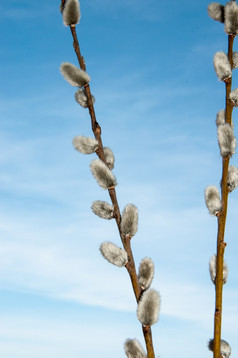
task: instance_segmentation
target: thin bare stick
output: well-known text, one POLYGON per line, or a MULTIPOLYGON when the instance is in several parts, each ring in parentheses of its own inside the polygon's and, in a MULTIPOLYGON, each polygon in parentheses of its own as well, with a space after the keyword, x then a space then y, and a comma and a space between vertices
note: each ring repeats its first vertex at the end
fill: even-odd
MULTIPOLYGON (((222 209, 220 214, 218 218, 217 251, 216 274, 215 290, 216 289, 215 307, 214 322, 214 343, 213 354, 214 358, 220 358, 221 333, 222 321, 222 309, 223 287, 223 272, 224 254, 226 243, 224 242, 226 219, 227 215, 228 199, 228 192, 227 182, 228 170, 230 158, 225 156, 222 161, 222 170, 221 191, 222 209)), ((232 120, 232 116, 233 106, 229 98, 231 90, 232 82, 232 77, 226 81, 226 107, 225 111, 226 115, 226 123, 231 124, 232 120)), ((234 36, 230 35, 228 37, 228 58, 232 69, 233 62, 232 58, 233 48, 234 36)))
MULTIPOLYGON (((142 290, 139 284, 133 255, 131 247, 130 239, 124 236, 121 231, 120 227, 121 217, 120 209, 118 203, 115 187, 108 189, 109 195, 114 208, 114 218, 116 222, 121 240, 124 248, 127 253, 128 257, 128 262, 126 266, 132 285, 136 300, 138 302, 141 296, 142 290)), ((99 158, 105 163, 105 158, 103 149, 103 145, 101 135, 101 127, 97 121, 91 94, 90 85, 83 86, 84 87, 87 98, 88 109, 91 120, 91 126, 95 137, 98 141, 98 148, 96 152, 99 158)), ((81 69, 86 71, 86 65, 83 57, 81 53, 76 31, 75 25, 71 25, 70 28, 73 39, 73 46, 81 69)), ((152 334, 150 325, 145 327, 142 324, 142 328, 146 345, 148 358, 155 358, 153 346, 152 334)), ((65 0, 61 0, 62 7, 64 6, 65 0)))

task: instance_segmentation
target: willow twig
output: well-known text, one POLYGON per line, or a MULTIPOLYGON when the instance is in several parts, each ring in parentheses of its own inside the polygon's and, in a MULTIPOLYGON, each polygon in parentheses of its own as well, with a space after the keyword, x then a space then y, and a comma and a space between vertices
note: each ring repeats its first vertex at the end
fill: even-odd
MULTIPOLYGON (((139 284, 133 254, 132 252, 130 239, 123 235, 120 228, 121 216, 120 208, 119 207, 115 187, 108 189, 109 194, 114 210, 114 218, 116 222, 121 240, 124 248, 127 253, 128 257, 128 261, 125 267, 127 270, 130 277, 131 282, 136 300, 137 304, 142 294, 142 290, 139 284)), ((91 121, 91 126, 95 137, 98 141, 98 148, 96 153, 101 160, 105 163, 105 158, 103 149, 103 145, 101 135, 101 127, 97 121, 91 94, 90 86, 88 83, 84 88, 87 99, 87 104, 91 121)), ((73 39, 73 46, 81 69, 86 71, 86 66, 85 61, 81 53, 77 35, 75 25, 70 25, 70 28, 73 39)), ((146 345, 148 358, 155 358, 152 336, 151 327, 142 325, 142 329, 146 345)), ((61 0, 62 8, 66 0, 61 0)))

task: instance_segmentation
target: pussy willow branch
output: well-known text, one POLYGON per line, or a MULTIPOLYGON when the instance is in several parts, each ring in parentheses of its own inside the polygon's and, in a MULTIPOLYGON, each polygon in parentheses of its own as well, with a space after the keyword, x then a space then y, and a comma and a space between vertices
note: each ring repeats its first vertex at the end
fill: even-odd
MULTIPOLYGON (((135 264, 132 251, 131 246, 130 238, 123 235, 120 228, 121 216, 120 210, 117 199, 116 191, 114 187, 108 189, 109 195, 114 208, 114 218, 116 222, 121 240, 124 248, 127 253, 128 257, 128 263, 126 264, 126 268, 129 274, 135 296, 137 302, 139 301, 142 291, 142 290, 138 282, 138 277, 136 271, 135 264)), ((102 141, 101 134, 101 128, 98 122, 97 122, 91 95, 90 86, 86 85, 84 87, 87 98, 88 108, 91 120, 92 131, 93 131, 95 137, 98 141, 98 149, 96 152, 99 158, 105 163, 105 160, 102 141)), ((155 358, 152 336, 151 327, 142 325, 142 329, 146 345, 148 358, 155 358)), ((81 69, 86 71, 86 67, 84 59, 81 54, 80 48, 76 32, 75 26, 70 26, 71 33, 73 38, 73 46, 81 69)), ((61 0, 62 7, 64 6, 65 0, 61 0)))
MULTIPOLYGON (((216 292, 216 296, 214 320, 214 345, 213 354, 214 358, 220 358, 221 329, 222 323, 222 307, 223 285, 223 271, 224 253, 226 245, 224 240, 227 211, 228 203, 228 198, 229 190, 228 192, 227 182, 228 170, 230 158, 228 157, 223 157, 222 164, 221 196, 222 204, 222 208, 221 212, 218 216, 218 223, 217 246, 217 252, 216 275, 216 280, 215 284, 216 292)), ((232 77, 226 81, 226 110, 225 108, 226 123, 231 125, 232 121, 232 116, 233 106, 229 98, 231 90, 232 82, 232 77)), ((230 35, 228 37, 228 58, 232 69, 233 65, 232 55, 233 53, 233 48, 234 36, 230 35)))

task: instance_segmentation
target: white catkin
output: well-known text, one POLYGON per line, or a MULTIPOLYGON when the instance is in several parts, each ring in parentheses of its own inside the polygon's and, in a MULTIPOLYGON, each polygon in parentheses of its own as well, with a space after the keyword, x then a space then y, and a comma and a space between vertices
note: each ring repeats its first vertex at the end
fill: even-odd
POLYGON ((231 1, 226 4, 225 9, 224 18, 225 16, 225 32, 229 35, 237 35, 238 33, 238 6, 236 2, 235 1, 231 1))
POLYGON ((67 82, 71 84, 73 86, 83 87, 84 86, 90 82, 90 78, 88 74, 84 71, 80 69, 74 65, 68 62, 63 62, 60 67, 60 71, 63 76, 67 82))
POLYGON ((231 193, 238 185, 238 168, 234 166, 229 166, 228 171, 227 183, 228 189, 231 193))
POLYGON ((218 126, 224 124, 225 124, 225 110, 224 109, 220 110, 217 114, 216 119, 216 125, 218 126))
POLYGON ((77 0, 67 0, 63 8, 62 7, 63 22, 65 26, 75 25, 79 23, 80 17, 81 16, 80 12, 80 8, 79 1, 77 0))
POLYGON ((75 149, 84 154, 89 154, 93 153, 97 150, 98 146, 98 141, 95 139, 90 137, 80 136, 75 136, 73 139, 73 144, 75 149))
POLYGON ((100 247, 100 250, 104 258, 109 262, 119 267, 124 267, 128 261, 128 257, 126 252, 125 250, 120 248, 116 245, 111 242, 103 242, 100 247))
POLYGON ((128 358, 146 358, 147 356, 144 350, 141 345, 137 339, 127 339, 124 344, 125 353, 128 358))
POLYGON ((99 201, 99 200, 93 202, 91 208, 95 215, 100 216, 98 217, 106 219, 108 220, 112 219, 114 215, 114 211, 113 206, 108 203, 104 201, 99 201))
POLYGON ((138 320, 145 326, 149 325, 150 326, 154 324, 158 321, 158 317, 160 308, 160 296, 159 294, 156 290, 150 289, 143 293, 141 298, 138 304, 137 313, 138 320))
POLYGON ((235 89, 230 92, 230 99, 235 107, 238 107, 238 88, 235 89))
MULTIPOLYGON (((85 93, 85 90, 80 88, 81 89, 78 89, 75 93, 75 99, 78 104, 80 104, 83 108, 87 108, 88 106, 87 97, 85 93)), ((91 94, 92 100, 93 105, 95 102, 95 97, 92 95, 91 94)))
POLYGON ((136 206, 132 204, 128 204, 124 209, 122 214, 121 225, 121 230, 122 234, 129 237, 133 237, 136 233, 138 229, 138 210, 136 206))
MULTIPOLYGON (((228 342, 222 339, 221 340, 220 349, 221 357, 224 358, 229 358, 231 354, 231 348, 228 342)), ((214 348, 214 339, 210 339, 208 343, 208 349, 213 352, 214 348)))
MULTIPOLYGON (((214 254, 211 258, 209 262, 209 270, 211 279, 214 284, 215 284, 216 274, 216 255, 214 254)), ((228 267, 225 261, 223 263, 223 283, 225 284, 227 282, 228 274, 228 267)))
POLYGON ((238 52, 233 52, 233 69, 237 69, 238 67, 238 52))
POLYGON ((217 129, 218 141, 220 149, 221 156, 224 157, 228 156, 230 157, 235 153, 236 143, 236 139, 234 135, 234 132, 231 126, 227 123, 224 124, 219 126, 218 127, 217 129))
POLYGON ((212 2, 208 7, 208 15, 213 19, 222 23, 224 22, 224 6, 221 4, 216 2, 212 2))
POLYGON ((216 216, 221 210, 221 203, 219 191, 217 187, 215 186, 208 186, 205 190, 205 199, 206 205, 211 215, 216 216))
POLYGON ((90 167, 92 173, 94 177, 100 186, 104 189, 108 189, 116 186, 117 184, 116 178, 104 162, 99 159, 96 159, 91 162, 90 167))
POLYGON ((152 260, 150 258, 146 257, 147 258, 142 259, 139 267, 138 280, 139 284, 143 290, 148 289, 150 286, 152 282, 154 275, 154 264, 152 260))
POLYGON ((103 149, 105 158, 107 165, 111 171, 114 167, 115 159, 114 155, 112 151, 109 147, 104 147, 103 149))
POLYGON ((227 56, 224 52, 220 51, 220 52, 215 53, 213 61, 215 70, 218 77, 221 81, 224 81, 230 78, 232 74, 231 66, 227 56))

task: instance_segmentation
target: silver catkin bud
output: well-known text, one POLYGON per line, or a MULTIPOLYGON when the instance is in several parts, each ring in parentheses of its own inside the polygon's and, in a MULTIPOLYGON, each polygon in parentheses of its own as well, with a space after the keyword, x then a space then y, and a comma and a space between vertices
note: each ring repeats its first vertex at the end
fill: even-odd
POLYGON ((238 52, 233 52, 233 69, 237 69, 238 67, 238 52))
POLYGON ((62 7, 63 22, 65 26, 72 26, 78 24, 80 19, 81 14, 80 13, 80 8, 79 1, 77 0, 67 0, 63 8, 62 7))
POLYGON ((121 225, 121 230, 122 234, 128 237, 133 237, 136 233, 138 229, 138 211, 137 207, 132 204, 128 204, 124 209, 122 214, 121 225))
POLYGON ((120 248, 116 245, 111 242, 103 242, 100 247, 100 249, 101 253, 106 260, 111 263, 119 267, 124 267, 128 261, 128 257, 126 252, 125 250, 120 248))
POLYGON ((104 162, 99 159, 96 159, 91 162, 90 167, 92 173, 94 177, 100 186, 104 189, 108 189, 116 186, 117 184, 116 178, 104 162))
POLYGON ((230 92, 230 96, 229 96, 232 103, 235 107, 238 107, 238 88, 235 89, 230 92))
POLYGON ((95 215, 100 216, 98 217, 103 218, 109 220, 113 218, 114 216, 114 211, 113 206, 108 203, 104 201, 99 201, 99 200, 93 202, 91 208, 95 215))
POLYGON ((124 344, 125 353, 128 358, 146 358, 147 356, 144 350, 138 340, 134 339, 127 339, 124 344))
POLYGON ((229 1, 225 6, 225 15, 224 13, 225 19, 225 32, 229 35, 237 35, 238 33, 238 6, 236 2, 234 1, 229 1))
POLYGON ((228 57, 224 52, 220 51, 220 52, 215 53, 213 61, 215 70, 218 77, 221 81, 224 81, 228 79, 232 76, 232 72, 230 63, 228 59, 228 57))
MULTIPOLYGON (((231 354, 231 348, 228 342, 222 339, 221 340, 220 349, 221 357, 224 358, 229 358, 231 354)), ((213 352, 214 350, 214 339, 210 339, 208 343, 208 349, 213 352)))
POLYGON ((110 170, 112 170, 114 167, 115 158, 113 153, 111 149, 108 147, 104 147, 103 149, 106 163, 110 170))
POLYGON ((231 193, 238 185, 238 168, 234 166, 229 166, 228 171, 227 183, 228 189, 231 193))
POLYGON ((89 154, 93 153, 97 150, 98 146, 98 141, 95 139, 90 137, 80 136, 75 136, 73 139, 73 144, 75 149, 84 154, 89 154))
POLYGON ((212 2, 208 7, 208 15, 213 19, 222 23, 224 23, 224 6, 221 4, 216 2, 212 2))
POLYGON ((223 110, 225 109, 221 110, 217 113, 216 120, 216 125, 218 126, 224 124, 225 124, 225 110, 223 110))
POLYGON ((80 69, 74 65, 68 62, 65 62, 61 64, 60 69, 61 73, 67 82, 68 82, 73 86, 83 87, 84 86, 90 82, 90 78, 88 74, 84 71, 80 69))
POLYGON ((156 323, 158 320, 159 311, 160 307, 160 296, 159 294, 156 290, 150 289, 143 293, 141 298, 138 304, 137 313, 138 320, 145 326, 149 325, 150 326, 156 323))
POLYGON ((205 199, 206 205, 208 209, 210 214, 216 216, 221 210, 221 203, 219 191, 217 187, 215 186, 208 186, 205 190, 205 199))
MULTIPOLYGON (((88 106, 87 96, 86 95, 85 90, 80 88, 81 89, 78 89, 75 93, 75 98, 76 102, 82 106, 83 108, 87 108, 88 106)), ((95 97, 92 95, 91 94, 92 100, 93 105, 95 102, 95 97)))
POLYGON ((149 288, 152 282, 154 275, 154 264, 152 260, 150 258, 146 257, 147 258, 142 259, 139 267, 138 280, 139 284, 143 290, 145 290, 149 288))
MULTIPOLYGON (((209 262, 209 270, 211 279, 214 284, 215 284, 216 276, 216 255, 214 254, 211 258, 209 262)), ((225 284, 227 282, 228 274, 228 267, 225 261, 223 263, 223 283, 225 284)))
POLYGON ((218 127, 217 129, 218 141, 220 149, 221 156, 224 157, 228 156, 230 157, 235 153, 236 143, 236 139, 234 135, 234 132, 231 126, 227 123, 224 124, 219 126, 218 127))

